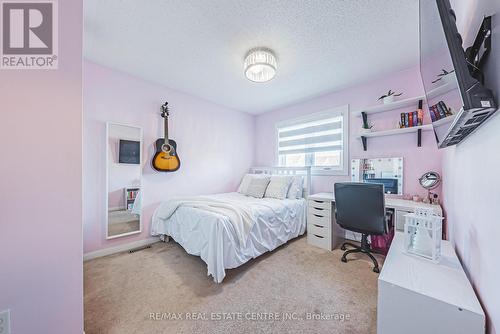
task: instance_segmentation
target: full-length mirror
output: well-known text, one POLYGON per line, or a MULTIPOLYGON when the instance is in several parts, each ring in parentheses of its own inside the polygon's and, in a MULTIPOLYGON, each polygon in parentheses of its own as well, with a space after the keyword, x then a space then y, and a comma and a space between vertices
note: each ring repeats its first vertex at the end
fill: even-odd
POLYGON ((107 123, 107 194, 106 198, 107 206, 106 227, 107 235, 107 239, 109 239, 141 232, 142 196, 141 188, 142 170, 141 164, 142 160, 142 128, 133 126, 113 123, 107 123))
POLYGON ((351 163, 351 180, 355 182, 376 183, 383 184, 385 193, 403 195, 403 157, 396 157, 394 158, 384 158, 362 159, 353 159, 351 163))

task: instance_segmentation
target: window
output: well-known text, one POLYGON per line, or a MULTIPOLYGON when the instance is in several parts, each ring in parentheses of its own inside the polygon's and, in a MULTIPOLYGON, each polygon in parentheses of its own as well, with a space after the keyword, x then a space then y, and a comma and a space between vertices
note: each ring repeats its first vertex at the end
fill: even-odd
POLYGON ((330 110, 298 119, 287 121, 277 124, 276 131, 277 132, 278 162, 280 166, 291 167, 296 167, 311 166, 313 175, 347 175, 348 157, 348 106, 344 106, 333 110, 330 110))

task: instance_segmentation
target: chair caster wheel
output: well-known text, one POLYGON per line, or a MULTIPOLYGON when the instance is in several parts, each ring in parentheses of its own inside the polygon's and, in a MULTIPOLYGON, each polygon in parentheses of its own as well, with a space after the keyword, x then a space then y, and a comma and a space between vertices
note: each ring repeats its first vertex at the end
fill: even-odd
POLYGON ((344 257, 342 257, 341 260, 342 262, 347 263, 347 259, 344 257))
POLYGON ((341 249, 343 251, 345 251, 347 249, 344 244, 343 246, 342 244, 341 249))
POLYGON ((375 273, 380 273, 380 269, 378 267, 374 267, 373 270, 375 273))

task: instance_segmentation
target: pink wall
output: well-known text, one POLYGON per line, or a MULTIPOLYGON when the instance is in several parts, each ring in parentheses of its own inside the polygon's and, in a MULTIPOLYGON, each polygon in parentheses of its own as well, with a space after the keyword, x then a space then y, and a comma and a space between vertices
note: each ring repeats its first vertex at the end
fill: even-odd
MULTIPOLYGON (((448 217, 449 235, 466 270, 487 315, 488 323, 488 334, 500 333, 500 270, 498 254, 498 237, 500 233, 499 214, 497 210, 500 200, 500 182, 496 175, 500 161, 499 149, 500 145, 500 115, 498 111, 493 117, 476 132, 458 146, 446 149, 443 156, 443 169, 444 175, 443 184, 444 206, 448 217)), ((459 29, 464 36, 464 46, 470 45, 473 40, 484 15, 496 13, 493 22, 493 50, 486 68, 486 85, 494 91, 497 102, 500 102, 500 2, 497 0, 467 1, 454 1, 459 29)))
POLYGON ((82 138, 82 0, 59 1, 59 70, 0 70, 0 141, 1 145, 0 186, 2 193, 0 204, 0 311, 9 308, 11 312, 11 331, 17 334, 40 333, 83 333, 82 216, 82 138))
MULTIPOLYGON (((404 156, 404 193, 423 195, 427 194, 420 186, 417 179, 425 172, 430 170, 441 172, 441 155, 437 147, 432 131, 423 133, 422 147, 418 148, 416 134, 409 134, 387 137, 368 139, 368 150, 364 153, 360 139, 356 138, 362 125, 362 119, 354 116, 352 112, 361 108, 377 104, 377 98, 390 89, 404 92, 400 99, 421 95, 423 91, 421 80, 418 68, 413 68, 383 78, 379 80, 347 89, 305 102, 258 116, 256 123, 256 165, 271 165, 275 163, 275 124, 283 120, 289 119, 343 105, 349 104, 351 113, 350 122, 349 158, 397 157, 404 156)), ((397 110, 369 117, 369 121, 375 125, 375 130, 382 130, 394 128, 400 119, 400 113, 416 110, 416 105, 415 109, 397 110)), ((332 191, 334 182, 350 180, 350 176, 338 176, 334 177, 322 176, 315 176, 313 180, 313 192, 332 191)))
POLYGON ((232 191, 236 189, 242 176, 253 163, 254 143, 254 118, 248 114, 237 112, 215 104, 153 84, 90 62, 85 61, 84 66, 84 208, 84 253, 90 252, 149 237, 151 215, 160 202, 173 196, 182 196, 232 191), (143 230, 142 234, 106 241, 104 219, 106 214, 105 201, 105 124, 107 120, 142 127, 144 132, 143 177, 143 230), (154 141, 163 134, 163 122, 160 116, 160 107, 167 99, 171 107, 170 134, 178 143, 181 162, 181 169, 177 172, 168 174, 155 172, 150 166, 154 141))

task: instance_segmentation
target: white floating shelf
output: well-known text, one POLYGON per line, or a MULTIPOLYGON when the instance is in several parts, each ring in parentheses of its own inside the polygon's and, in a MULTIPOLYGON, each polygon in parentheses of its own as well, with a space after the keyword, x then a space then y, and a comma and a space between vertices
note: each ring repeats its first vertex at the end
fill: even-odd
POLYGON ((452 115, 438 120, 432 123, 433 126, 440 126, 444 124, 451 123, 456 117, 456 115, 452 115))
POLYGON ((372 114, 390 111, 393 110, 400 109, 412 106, 416 110, 418 106, 418 100, 424 100, 424 96, 416 96, 418 97, 413 97, 385 104, 381 103, 381 104, 369 107, 356 111, 357 116, 360 117, 362 116, 362 112, 365 112, 367 114, 372 114))
POLYGON ((359 140, 362 137, 370 138, 377 137, 389 136, 402 134, 413 133, 418 132, 418 130, 429 131, 433 129, 433 125, 431 124, 426 124, 424 125, 419 126, 404 128, 399 128, 387 130, 379 131, 375 131, 363 134, 359 134, 358 136, 359 140))
POLYGON ((455 89, 457 89, 457 85, 456 82, 450 82, 433 89, 427 93, 427 97, 430 99, 443 95, 455 89))

